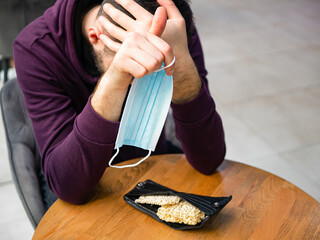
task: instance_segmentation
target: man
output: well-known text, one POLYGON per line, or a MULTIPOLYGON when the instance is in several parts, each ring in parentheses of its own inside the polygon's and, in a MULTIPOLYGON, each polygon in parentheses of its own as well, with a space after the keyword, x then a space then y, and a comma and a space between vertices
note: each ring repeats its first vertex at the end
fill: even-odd
MULTIPOLYGON (((184 18, 172 0, 158 0, 159 8, 155 1, 140 0, 138 4, 131 0, 106 1, 113 4, 103 4, 99 1, 79 0, 58 0, 54 6, 46 11, 44 15, 25 28, 17 38, 14 45, 14 56, 19 84, 24 94, 26 107, 32 121, 35 135, 42 159, 42 167, 50 189, 60 198, 71 203, 80 204, 88 200, 90 194, 104 172, 112 155, 123 107, 129 87, 134 77, 138 78, 157 70, 163 62, 167 65, 176 57, 176 61, 173 67, 166 69, 168 75, 173 75, 174 89, 171 107, 175 124, 177 137, 190 164, 201 173, 212 174, 223 160, 225 153, 224 135, 221 120, 215 109, 215 104, 209 93, 200 42, 192 21, 191 11, 184 0, 175 1, 184 16, 184 18), (155 10, 155 15, 150 14, 155 10)), ((146 151, 125 145, 114 162, 118 162, 146 155, 146 151)), ((163 130, 154 154, 170 153, 170 148, 163 130)))

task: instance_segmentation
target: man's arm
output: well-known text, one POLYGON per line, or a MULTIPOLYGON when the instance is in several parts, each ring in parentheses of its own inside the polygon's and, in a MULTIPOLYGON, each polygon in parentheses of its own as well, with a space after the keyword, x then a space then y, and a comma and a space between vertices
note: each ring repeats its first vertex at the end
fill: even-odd
MULTIPOLYGON (((57 58, 49 52, 57 50, 55 43, 49 33, 29 44, 23 36, 17 39, 14 45, 14 53, 19 83, 24 94, 26 106, 33 125, 36 138, 42 158, 42 166, 50 188, 59 198, 71 203, 80 204, 85 202, 104 172, 112 153, 119 126, 119 118, 125 94, 133 76, 140 77, 159 68, 163 61, 172 61, 173 55, 170 47, 161 39, 145 31, 140 31, 138 36, 131 34, 124 39, 108 70, 102 77, 92 97, 88 101, 81 113, 77 112, 72 97, 73 93, 67 92, 63 85, 72 82, 73 85, 78 86, 75 82, 84 80, 74 70, 63 54, 57 58), (146 52, 142 48, 147 46, 151 52, 146 52), (163 47, 166 53, 159 53, 163 47), (160 57, 152 57, 153 54, 160 57)), ((109 45, 111 49, 118 47, 109 45)), ((73 92, 78 90, 73 88, 73 92)))
POLYGON ((174 93, 172 101, 172 107, 174 119, 176 127, 176 134, 181 143, 187 159, 192 166, 199 171, 205 174, 209 174, 213 173, 223 160, 226 152, 224 137, 224 133, 221 119, 215 108, 214 102, 209 93, 208 84, 206 77, 207 73, 205 69, 202 49, 196 29, 194 28, 193 35, 189 45, 187 43, 185 29, 185 24, 182 16, 174 4, 171 0, 158 0, 159 4, 167 9, 168 15, 168 19, 167 28, 163 35, 163 37, 172 47, 177 60, 174 77, 174 93))
MULTIPOLYGON (((41 164, 49 186, 52 191, 61 199, 74 204, 81 204, 87 201, 90 194, 104 172, 112 153, 119 126, 119 122, 114 122, 108 121, 100 117, 93 109, 89 100, 80 114, 76 109, 72 98, 63 87, 63 81, 67 84, 76 78, 81 79, 81 77, 72 71, 61 80, 55 75, 57 67, 56 63, 58 60, 64 63, 68 60, 58 59, 49 54, 45 55, 41 53, 47 53, 47 49, 54 49, 54 43, 48 34, 35 43, 31 46, 21 37, 17 39, 14 45, 14 56, 18 80, 24 95, 24 102, 31 119, 37 143, 41 156, 41 164)), ((65 67, 58 64, 60 71, 69 73, 68 65, 65 67)))
MULTIPOLYGON (((162 37, 172 48, 176 59, 175 69, 173 74, 174 84, 174 89, 172 103, 173 115, 175 120, 177 137, 180 141, 187 158, 191 165, 201 172, 207 174, 212 173, 220 164, 223 160, 225 155, 225 149, 224 134, 222 124, 220 117, 216 111, 214 102, 209 93, 207 84, 206 73, 204 66, 203 54, 199 38, 195 29, 192 38, 191 44, 188 46, 185 23, 184 19, 174 4, 171 0, 158 0, 159 4, 167 10, 168 18, 165 30, 162 37)), ((131 13, 142 14, 144 10, 140 8, 134 1, 118 0, 116 1, 131 13)), ((126 22, 117 22, 117 16, 110 9, 106 9, 106 13, 121 26, 130 31, 130 24, 126 22)), ((109 31, 110 27, 105 26, 109 32, 114 33, 113 37, 117 38, 115 31, 109 31)), ((151 24, 145 23, 146 29, 151 24)))
POLYGON ((172 103, 171 106, 173 111, 173 115, 176 127, 176 134, 181 143, 187 159, 192 166, 200 172, 206 174, 210 174, 214 172, 216 168, 220 165, 224 158, 226 150, 223 127, 221 119, 217 111, 216 110, 214 101, 211 96, 208 89, 207 72, 205 68, 203 54, 201 44, 196 30, 194 27, 194 33, 189 45, 190 54, 197 68, 199 76, 202 82, 202 87, 197 97, 191 101, 183 104, 178 104, 172 103))
MULTIPOLYGON (((99 16, 99 23, 112 34, 114 38, 118 39, 121 43, 113 41, 111 38, 104 34, 100 34, 99 38, 110 50, 116 53, 110 65, 105 73, 100 80, 92 97, 91 103, 96 112, 106 119, 113 121, 119 121, 122 107, 128 88, 134 78, 140 78, 155 71, 160 68, 163 62, 170 63, 174 57, 171 47, 164 41, 155 35, 147 31, 137 23, 140 18, 149 17, 151 24, 151 29, 160 36, 161 36, 166 24, 166 12, 164 8, 159 8, 154 15, 144 11, 143 14, 136 15, 137 21, 134 20, 109 4, 104 4, 104 10, 112 15, 116 19, 127 23, 129 27, 126 28, 132 31, 126 31, 114 25, 105 17, 99 16)), ((166 70, 169 75, 173 67, 166 70)), ((92 38, 92 44, 99 40, 92 38)))

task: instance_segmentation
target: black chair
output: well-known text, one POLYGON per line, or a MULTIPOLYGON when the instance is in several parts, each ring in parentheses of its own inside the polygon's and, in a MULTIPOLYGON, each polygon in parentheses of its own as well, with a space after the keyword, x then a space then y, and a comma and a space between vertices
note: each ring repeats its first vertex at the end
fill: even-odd
POLYGON ((45 10, 54 4, 56 0, 0 0, 0 62, 1 66, 0 67, 3 71, 4 78, 4 82, 6 82, 8 78, 9 60, 13 57, 12 50, 12 45, 14 40, 18 34, 25 26, 38 17, 42 15, 45 10))
POLYGON ((8 153, 13 180, 17 191, 28 217, 35 229, 48 207, 46 200, 49 190, 40 167, 40 155, 35 140, 30 119, 29 118, 23 102, 23 96, 16 79, 12 79, 7 82, 2 89, 0 95, 2 115, 6 136, 6 140, 8 149, 8 153))
POLYGON ((8 76, 9 64, 10 58, 6 57, 0 56, 0 71, 3 71, 3 75, 4 83, 8 80, 8 76))

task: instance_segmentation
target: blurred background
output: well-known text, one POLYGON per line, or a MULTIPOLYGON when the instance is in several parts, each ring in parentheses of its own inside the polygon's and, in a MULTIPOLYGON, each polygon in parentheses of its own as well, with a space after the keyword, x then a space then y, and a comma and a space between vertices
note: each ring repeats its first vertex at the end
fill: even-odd
MULTIPOLYGON (((195 20, 203 46, 210 88, 212 94, 216 102, 218 112, 221 114, 225 129, 227 148, 227 159, 237 161, 269 171, 291 182, 320 202, 320 49, 320 0, 193 0, 191 4, 195 16, 195 20)), ((3 126, 1 117, 0 125, 0 239, 31 239, 34 230, 25 213, 12 181, 3 126)), ((14 77, 14 70, 10 68, 8 78, 14 77)), ((1 70, 1 88, 4 77, 1 70)), ((6 34, 0 31, 0 35, 6 34)))

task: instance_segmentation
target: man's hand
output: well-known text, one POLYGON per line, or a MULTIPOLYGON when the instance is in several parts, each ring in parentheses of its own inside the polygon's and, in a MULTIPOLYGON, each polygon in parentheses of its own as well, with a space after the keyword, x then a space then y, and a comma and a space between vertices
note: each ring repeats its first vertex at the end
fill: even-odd
MULTIPOLYGON (((192 100, 198 95, 201 89, 202 85, 198 72, 188 50, 188 45, 185 22, 183 17, 175 5, 171 0, 157 0, 161 6, 158 8, 154 16, 134 1, 132 0, 116 0, 118 4, 119 4, 134 16, 136 20, 132 19, 122 12, 109 5, 105 6, 105 11, 110 17, 127 31, 120 28, 114 31, 114 25, 109 22, 109 25, 105 24, 104 26, 111 36, 122 41, 120 38, 126 33, 136 31, 137 28, 141 28, 160 37, 170 45, 176 58, 174 74, 174 89, 172 102, 177 103, 184 103, 192 100), (164 27, 165 26, 163 34, 161 34, 164 27), (167 14, 167 15, 163 13, 164 10, 167 14), (166 20, 166 24, 162 23, 166 20), (168 14, 168 19, 165 18, 168 14)), ((167 69, 166 73, 171 76, 172 69, 167 69)), ((165 60, 165 65, 167 65, 171 62, 165 60)))
MULTIPOLYGON (((139 78, 152 73, 160 68, 163 62, 167 65, 173 61, 174 57, 171 47, 162 39, 146 30, 146 28, 150 29, 156 34, 161 35, 166 25, 166 10, 163 8, 158 9, 154 18, 152 14, 141 14, 137 20, 134 20, 114 7, 110 4, 104 4, 104 11, 114 20, 127 30, 124 30, 111 23, 106 17, 100 16, 99 19, 100 25, 106 30, 107 34, 101 34, 100 39, 109 49, 116 53, 108 69, 100 80, 91 100, 92 106, 96 112, 106 119, 113 121, 118 121, 120 116, 122 105, 128 88, 133 78, 139 78), (121 43, 114 40, 115 39, 119 40, 121 43)), ((166 69, 167 75, 172 75, 174 66, 166 69)), ((138 5, 141 9, 145 10, 138 5)))
POLYGON ((173 1, 169 0, 157 0, 160 5, 166 9, 168 16, 166 27, 164 32, 162 36, 163 39, 173 48, 174 54, 177 58, 182 58, 189 54, 188 47, 188 43, 187 38, 185 21, 183 17, 178 9, 175 5, 173 1))
MULTIPOLYGON (((160 36, 166 24, 166 13, 164 8, 157 12, 159 17, 154 18, 158 24, 153 24, 153 17, 150 13, 146 14, 140 14, 138 20, 134 20, 114 7, 110 4, 105 4, 103 7, 105 12, 115 21, 121 26, 127 30, 125 30, 112 24, 106 17, 100 16, 99 19, 100 23, 110 36, 101 33, 100 37, 101 41, 110 49, 116 53, 108 71, 120 74, 118 82, 125 87, 129 85, 123 82, 126 78, 131 80, 132 77, 139 78, 151 73, 160 68, 163 62, 167 65, 171 63, 174 57, 170 45, 160 38, 146 30, 146 28, 151 28, 160 36), (150 14, 152 18, 148 21, 148 14, 150 14), (112 38, 120 41, 121 43, 112 40, 112 38), (146 23, 139 20, 141 17, 146 23)), ((172 75, 173 67, 167 69, 167 74, 172 75)), ((141 9, 145 10, 138 5, 141 9)))
POLYGON ((172 101, 178 104, 185 103, 190 101, 197 97, 202 87, 202 83, 195 65, 192 58, 189 53, 188 44, 185 21, 183 17, 178 9, 172 0, 157 0, 158 3, 167 10, 168 18, 165 30, 162 37, 172 48, 176 59, 175 72, 173 76, 174 78, 174 88, 173 97, 172 101))

